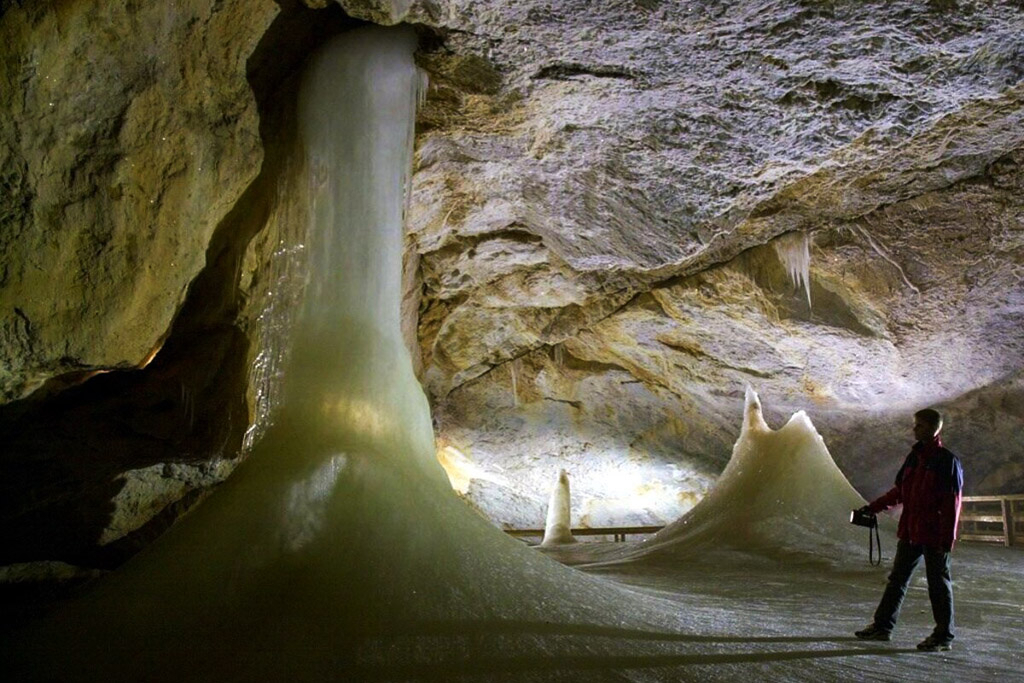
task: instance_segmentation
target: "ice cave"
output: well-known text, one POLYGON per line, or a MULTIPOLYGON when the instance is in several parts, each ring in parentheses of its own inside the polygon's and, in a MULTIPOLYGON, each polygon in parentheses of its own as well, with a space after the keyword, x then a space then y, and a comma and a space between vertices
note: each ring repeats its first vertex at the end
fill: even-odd
POLYGON ((1024 10, 1016 2, 564 0, 180 0, 170 3, 23 0, 0 5, 0 681, 630 681, 1008 681, 1024 676, 1024 430, 1024 10), (943 413, 942 440, 963 462, 964 515, 952 558, 957 638, 948 652, 914 647, 934 625, 924 567, 914 575, 892 640, 866 642, 853 634, 870 620, 893 562, 900 509, 879 515, 881 556, 849 514, 888 490, 914 441, 914 413, 929 406, 943 413))

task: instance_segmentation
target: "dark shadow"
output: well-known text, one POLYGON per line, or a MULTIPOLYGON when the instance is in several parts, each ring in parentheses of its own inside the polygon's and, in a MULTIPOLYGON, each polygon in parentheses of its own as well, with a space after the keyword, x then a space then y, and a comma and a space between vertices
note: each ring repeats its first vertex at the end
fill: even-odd
POLYGON ((338 671, 358 680, 385 680, 397 678, 408 678, 426 680, 450 680, 453 676, 524 672, 553 671, 611 671, 627 669, 643 669, 690 666, 777 662, 867 656, 893 657, 910 654, 921 654, 917 649, 894 649, 867 648, 817 651, 750 652, 723 654, 637 655, 603 656, 560 654, 537 657, 499 657, 426 663, 365 665, 345 667, 338 671))
POLYGON ((758 636, 693 634, 620 628, 589 624, 496 620, 468 620, 456 622, 422 622, 404 625, 376 633, 363 633, 360 637, 385 639, 402 637, 517 635, 542 636, 552 635, 597 637, 621 640, 641 640, 669 642, 716 643, 794 643, 861 642, 853 636, 824 635, 820 636, 758 636))

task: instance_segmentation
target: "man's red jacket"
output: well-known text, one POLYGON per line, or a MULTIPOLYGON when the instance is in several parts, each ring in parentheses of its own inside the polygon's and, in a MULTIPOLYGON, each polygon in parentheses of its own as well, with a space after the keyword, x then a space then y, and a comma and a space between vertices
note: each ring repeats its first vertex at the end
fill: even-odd
POLYGON ((898 538, 913 544, 951 549, 955 541, 960 512, 963 483, 963 471, 958 457, 944 447, 937 435, 932 441, 916 443, 897 474, 894 487, 868 505, 871 511, 877 513, 902 503, 903 508, 898 527, 898 538))

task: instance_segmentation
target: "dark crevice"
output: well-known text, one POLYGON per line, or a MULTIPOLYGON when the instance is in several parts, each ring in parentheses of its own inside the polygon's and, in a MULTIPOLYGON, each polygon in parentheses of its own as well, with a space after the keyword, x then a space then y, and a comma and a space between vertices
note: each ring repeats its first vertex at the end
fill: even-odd
POLYGON ((587 76, 599 78, 606 78, 630 80, 636 80, 638 75, 624 67, 607 65, 587 65, 569 62, 565 63, 560 62, 544 66, 531 77, 536 80, 550 79, 555 80, 568 80, 578 76, 587 76))
POLYGON ((532 232, 527 228, 514 224, 502 229, 490 232, 468 235, 455 234, 437 248, 419 253, 421 258, 434 257, 445 257, 467 252, 470 257, 475 256, 475 251, 480 245, 491 241, 502 240, 526 244, 544 245, 543 237, 532 232))
POLYGON ((582 410, 582 401, 577 400, 573 400, 561 399, 550 397, 544 397, 544 400, 550 401, 552 402, 566 404, 577 410, 582 410))

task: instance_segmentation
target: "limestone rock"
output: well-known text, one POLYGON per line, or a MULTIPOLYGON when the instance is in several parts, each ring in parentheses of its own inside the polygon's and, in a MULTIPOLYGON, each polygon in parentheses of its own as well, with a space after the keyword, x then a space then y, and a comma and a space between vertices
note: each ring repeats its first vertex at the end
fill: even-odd
POLYGON ((0 254, 0 401, 22 397, 48 378, 66 373, 144 365, 164 338, 191 282, 202 267, 210 235, 260 169, 262 157, 255 103, 246 80, 246 60, 278 9, 272 2, 190 0, 173 6, 63 2, 59 10, 44 2, 9 7, 0 17, 0 38, 5 54, 0 67, 0 90, 5 91, 0 119, 0 254))
POLYGON ((125 472, 122 476, 123 487, 111 501, 114 507, 108 526, 103 531, 98 541, 99 545, 106 545, 122 538, 141 527, 167 507, 181 499, 194 490, 209 488, 223 481, 234 468, 235 462, 222 460, 196 466, 177 464, 161 464, 125 472))
MULTIPOLYGON (((913 3, 846 5, 757 1, 727 4, 476 3, 458 6, 445 25, 445 49, 423 55, 433 80, 421 123, 410 230, 421 279, 418 350, 441 436, 460 439, 476 462, 506 473, 521 492, 532 489, 532 468, 572 469, 582 505, 598 505, 612 493, 596 471, 616 466, 675 496, 700 496, 723 464, 739 427, 731 417, 747 383, 754 383, 780 417, 805 408, 824 435, 837 438, 836 458, 862 489, 874 490, 890 478, 876 447, 883 441, 902 454, 910 431, 898 427, 913 410, 929 404, 951 405, 1021 370, 1022 324, 1021 162, 1024 151, 1024 56, 1019 47, 1019 13, 1005 6, 952 11, 913 3), (810 307, 795 290, 770 244, 797 229, 811 234, 810 307), (863 436, 871 426, 893 436, 863 436), (569 455, 588 443, 586 458, 569 455)), ((974 423, 961 425, 983 462, 1000 461, 974 423)), ((1019 449, 1021 436, 1002 423, 993 432, 1019 449)), ((986 477, 990 484, 1015 477, 1005 467, 986 477)))

